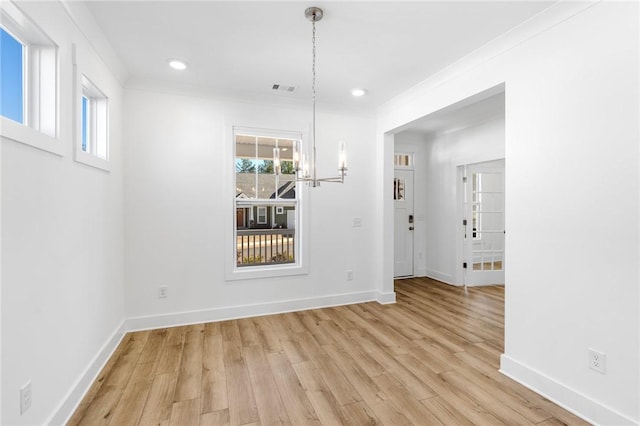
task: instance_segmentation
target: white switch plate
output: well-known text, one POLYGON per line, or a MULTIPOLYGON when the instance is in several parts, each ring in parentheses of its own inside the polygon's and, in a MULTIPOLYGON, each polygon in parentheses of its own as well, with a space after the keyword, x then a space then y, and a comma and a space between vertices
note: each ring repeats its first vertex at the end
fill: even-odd
POLYGON ((598 372, 605 374, 605 367, 606 355, 598 351, 589 348, 589 368, 598 372))
POLYGON ((158 298, 167 298, 168 296, 168 287, 166 286, 160 286, 158 290, 158 298))

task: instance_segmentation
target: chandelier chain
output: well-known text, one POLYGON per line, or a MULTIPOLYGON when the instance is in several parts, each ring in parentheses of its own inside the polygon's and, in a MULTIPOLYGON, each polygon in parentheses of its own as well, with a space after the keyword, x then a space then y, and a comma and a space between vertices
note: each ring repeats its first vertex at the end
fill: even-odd
POLYGON ((316 78, 316 27, 315 20, 312 24, 312 100, 315 105, 316 92, 315 88, 316 78))

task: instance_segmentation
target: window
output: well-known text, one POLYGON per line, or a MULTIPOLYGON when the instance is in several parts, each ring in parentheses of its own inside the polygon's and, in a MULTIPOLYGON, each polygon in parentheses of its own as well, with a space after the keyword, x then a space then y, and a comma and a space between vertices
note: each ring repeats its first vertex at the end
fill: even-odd
POLYGON ((394 156, 394 167, 397 168, 413 168, 414 158, 413 154, 407 153, 395 153, 394 156))
POLYGON ((108 98, 83 74, 82 79, 81 120, 81 132, 80 149, 83 152, 104 160, 108 160, 108 98))
POLYGON ((3 137, 62 155, 64 150, 62 145, 57 139, 57 47, 53 41, 14 4, 10 2, 4 2, 0 14, 1 19, 0 32, 1 53, 0 104, 0 116, 3 137))
POLYGON ((295 172, 293 162, 293 145, 301 142, 301 135, 297 133, 235 128, 233 134, 235 149, 234 161, 235 173, 235 218, 234 235, 235 261, 234 270, 244 272, 252 270, 257 271, 276 270, 281 272, 287 268, 296 268, 300 271, 300 235, 299 230, 300 216, 298 186, 295 181, 295 172), (279 150, 280 162, 278 175, 278 163, 274 164, 274 153, 275 149, 279 150))
POLYGON ((75 142, 74 157, 76 161, 106 171, 110 171, 109 156, 109 97, 102 88, 109 87, 109 80, 94 80, 82 72, 84 68, 91 70, 91 66, 83 66, 86 55, 73 43, 72 48, 72 57, 74 81, 74 103, 76 118, 75 125, 75 142))
POLYGON ((267 224, 267 208, 264 206, 261 206, 257 207, 257 223, 258 225, 262 225, 267 224))
POLYGON ((0 41, 1 91, 0 115, 22 124, 24 115, 24 51, 25 47, 23 43, 13 36, 3 28, 0 28, 0 41))

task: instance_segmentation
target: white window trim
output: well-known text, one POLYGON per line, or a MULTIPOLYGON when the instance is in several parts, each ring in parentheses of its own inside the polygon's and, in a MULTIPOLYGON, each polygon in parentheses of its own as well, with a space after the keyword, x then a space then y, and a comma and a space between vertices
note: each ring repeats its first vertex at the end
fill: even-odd
POLYGON ((59 104, 58 53, 58 45, 39 27, 11 1, 4 1, 0 10, 2 26, 22 43, 26 45, 23 68, 24 72, 24 123, 19 123, 0 115, 0 135, 4 138, 40 149, 63 157, 66 150, 64 145, 58 137, 59 126, 58 119, 59 104))
MULTIPOLYGON (((109 172, 111 168, 109 157, 110 152, 109 133, 109 96, 90 79, 85 77, 90 83, 88 90, 83 83, 83 71, 76 44, 72 44, 72 60, 74 80, 73 103, 74 107, 73 112, 74 118, 73 122, 74 130, 74 161, 109 172), (90 102, 92 97, 99 97, 104 98, 104 102, 91 102, 91 111, 106 109, 98 112, 105 115, 105 123, 101 123, 97 120, 98 125, 103 124, 107 127, 103 129, 98 129, 98 133, 106 137, 106 158, 102 158, 92 153, 83 151, 82 148, 82 98, 85 93, 90 100, 90 102)), ((106 84, 99 84, 101 88, 106 87, 106 84)))
MULTIPOLYGON (((303 142, 308 140, 308 132, 277 131, 269 130, 258 127, 242 127, 229 124, 225 126, 225 151, 224 155, 225 189, 225 199, 229 201, 227 205, 225 223, 230 225, 225 227, 225 281, 231 281, 264 279, 288 276, 305 275, 309 273, 308 259, 309 259, 308 229, 309 215, 307 207, 308 189, 306 185, 298 184, 296 188, 296 199, 295 203, 298 216, 298 222, 296 232, 296 263, 238 268, 236 262, 236 248, 233 242, 236 241, 236 229, 235 222, 236 218, 235 179, 235 134, 254 133, 259 132, 261 136, 285 138, 300 138, 303 142)), ((286 203, 286 200, 272 200, 271 205, 286 203)))

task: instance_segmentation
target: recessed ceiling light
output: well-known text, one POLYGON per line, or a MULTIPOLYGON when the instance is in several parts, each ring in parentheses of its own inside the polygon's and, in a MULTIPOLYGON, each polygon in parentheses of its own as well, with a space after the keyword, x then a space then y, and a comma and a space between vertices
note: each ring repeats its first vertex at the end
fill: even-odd
POLYGON ((366 94, 366 91, 363 89, 353 89, 351 92, 353 96, 358 97, 360 97, 366 94))
POLYGON ((176 59, 169 59, 168 62, 169 66, 174 69, 179 70, 185 70, 187 67, 187 65, 184 61, 176 59))

